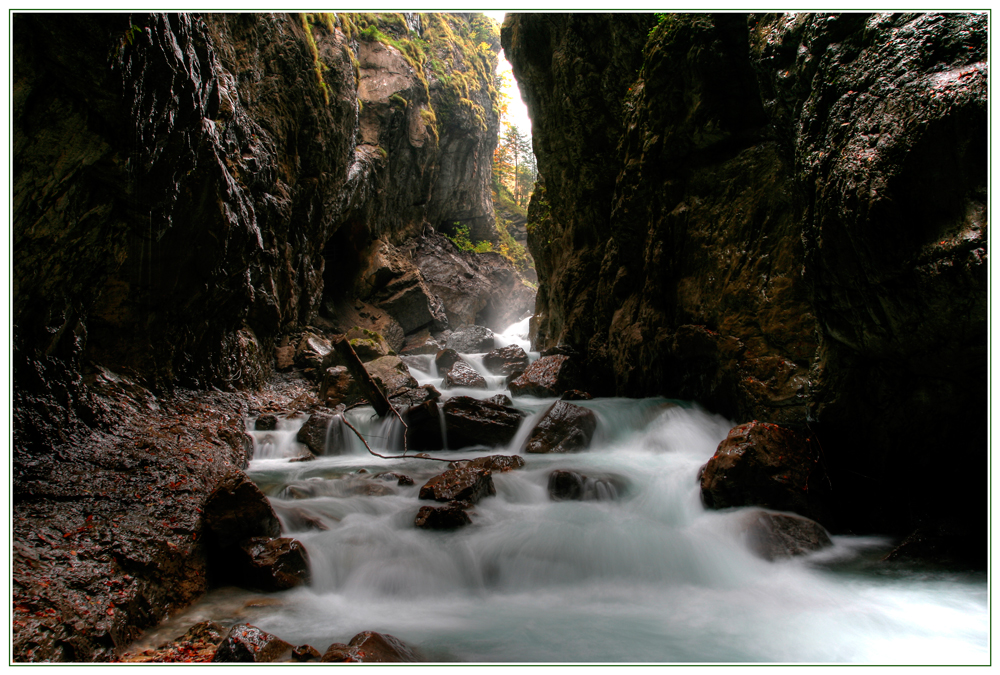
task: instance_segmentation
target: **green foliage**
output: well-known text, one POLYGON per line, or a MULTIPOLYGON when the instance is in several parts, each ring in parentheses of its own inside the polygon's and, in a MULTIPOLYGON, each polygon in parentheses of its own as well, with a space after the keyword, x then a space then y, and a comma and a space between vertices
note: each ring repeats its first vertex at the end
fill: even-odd
POLYGON ((456 221, 453 225, 453 233, 450 235, 446 235, 460 250, 478 253, 493 252, 492 243, 485 240, 475 243, 470 239, 469 228, 456 221))
POLYGON ((323 15, 305 14, 300 14, 301 23, 306 36, 306 40, 313 58, 314 66, 314 70, 316 74, 319 86, 323 94, 326 105, 330 104, 329 90, 324 78, 323 73, 328 67, 321 60, 316 42, 312 32, 312 24, 317 21, 321 22, 325 26, 329 28, 332 24, 330 20, 323 15))
POLYGON ((401 106, 401 107, 406 108, 409 102, 402 96, 398 93, 395 93, 389 97, 390 102, 391 102, 401 106))

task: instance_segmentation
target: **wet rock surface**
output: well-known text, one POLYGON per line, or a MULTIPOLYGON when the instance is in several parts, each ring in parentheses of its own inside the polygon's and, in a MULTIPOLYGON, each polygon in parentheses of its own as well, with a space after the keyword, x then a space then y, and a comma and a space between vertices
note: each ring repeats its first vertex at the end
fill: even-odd
POLYGON ((310 576, 307 552, 300 542, 290 538, 253 537, 242 541, 226 572, 227 578, 237 582, 243 587, 259 589, 263 591, 281 591, 308 583, 310 576))
POLYGON ((445 506, 439 507, 422 506, 419 510, 414 523, 417 528, 432 530, 453 530, 471 524, 472 522, 463 505, 452 503, 445 506))
POLYGON ((752 422, 733 428, 706 465, 701 475, 701 492, 704 503, 711 508, 721 508, 756 505, 777 510, 791 511, 821 522, 830 520, 830 486, 819 456, 819 451, 793 431, 773 424, 752 422))
POLYGON ((495 495, 496 491, 492 478, 491 471, 477 466, 451 469, 434 477, 422 486, 419 493, 419 498, 443 502, 460 501, 475 503, 487 496, 495 495))
POLYGON ((591 410, 560 400, 550 406, 531 432, 526 443, 525 452, 536 454, 576 452, 586 449, 590 444, 597 425, 596 415, 591 410))
POLYGON ((568 355, 552 355, 541 357, 527 367, 521 375, 511 380, 508 384, 512 396, 533 396, 542 398, 547 397, 559 396, 566 391, 579 388, 582 381, 582 376, 578 365, 568 355))
POLYGON ((487 370, 496 375, 510 375, 515 372, 525 370, 529 364, 529 358, 522 348, 516 345, 511 345, 506 347, 490 350, 483 358, 483 363, 487 370))
POLYGON ((924 518, 986 512, 984 492, 964 490, 959 466, 984 466, 986 318, 986 21, 976 14, 753 14, 602 15, 528 14, 513 16, 500 36, 532 116, 540 180, 529 208, 528 241, 539 278, 534 350, 563 344, 580 352, 593 395, 665 395, 698 401, 732 419, 812 426, 826 451, 839 510, 855 529, 911 531, 924 518), (947 469, 934 459, 944 444, 962 456, 947 469), (914 423, 927 430, 912 440, 914 423))
POLYGON ((449 389, 459 387, 463 387, 481 389, 487 389, 487 381, 473 367, 463 360, 454 363, 445 375, 441 387, 449 389))
POLYGON ((457 396, 446 401, 442 407, 447 432, 448 446, 453 449, 475 445, 497 446, 506 444, 512 440, 525 416, 523 412, 485 401, 464 396, 457 396))
POLYGON ((447 348, 452 349, 460 353, 483 353, 492 350, 495 342, 494 334, 490 329, 480 325, 466 325, 453 330, 447 340, 447 348))
POLYGON ((501 473, 517 469, 524 467, 525 463, 523 458, 517 455, 492 455, 471 460, 467 460, 448 463, 451 469, 466 468, 482 468, 494 473, 501 473))
POLYGON ((237 624, 231 628, 224 641, 219 646, 212 660, 214 662, 240 662, 263 663, 282 660, 290 655, 293 646, 277 637, 249 624, 237 624))
POLYGON ((394 636, 370 631, 366 631, 354 636, 348 644, 336 643, 330 646, 320 659, 324 662, 368 662, 373 663, 396 662, 410 662, 417 661, 417 656, 413 649, 394 636))

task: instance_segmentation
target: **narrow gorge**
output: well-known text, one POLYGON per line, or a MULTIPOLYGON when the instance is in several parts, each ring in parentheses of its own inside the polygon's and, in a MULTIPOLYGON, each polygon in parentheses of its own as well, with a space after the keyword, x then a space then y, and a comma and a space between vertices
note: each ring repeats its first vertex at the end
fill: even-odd
POLYGON ((90 14, 12 12, 12 662, 313 662, 988 663, 987 13, 797 14, 507 14, 503 24, 476 13, 90 14), (531 118, 536 178, 526 217, 497 171, 507 108, 496 66, 508 58, 531 118))

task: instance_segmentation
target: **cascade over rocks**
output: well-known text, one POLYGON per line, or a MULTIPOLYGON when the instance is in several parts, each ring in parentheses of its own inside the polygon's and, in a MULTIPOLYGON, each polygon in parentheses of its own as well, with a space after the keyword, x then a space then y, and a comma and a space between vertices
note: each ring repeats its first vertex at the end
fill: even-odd
POLYGON ((532 329, 535 350, 563 345, 579 352, 588 379, 580 388, 597 395, 661 395, 694 400, 734 420, 757 419, 810 430, 824 448, 836 510, 845 528, 907 532, 927 518, 985 518, 985 492, 966 489, 965 472, 986 465, 987 18, 980 14, 663 14, 523 14, 508 15, 500 36, 531 117, 539 179, 528 212, 528 243, 538 271, 538 295, 532 329), (945 467, 937 458, 942 446, 954 451, 945 467))

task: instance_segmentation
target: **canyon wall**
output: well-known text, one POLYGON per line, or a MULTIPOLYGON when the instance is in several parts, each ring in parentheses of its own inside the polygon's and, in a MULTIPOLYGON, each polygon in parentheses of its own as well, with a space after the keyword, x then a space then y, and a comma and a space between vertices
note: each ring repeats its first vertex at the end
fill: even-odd
POLYGON ((983 14, 597 15, 509 15, 500 35, 531 114, 540 178, 529 209, 529 246, 540 278, 533 337, 539 350, 558 346, 585 359, 593 393, 692 399, 739 422, 756 419, 787 424, 817 439, 829 472, 842 530, 899 530, 938 523, 983 537, 986 469, 987 16, 983 14))
MULTIPOLYGON (((375 307, 398 340, 433 323, 430 314, 403 329, 381 306, 400 277, 412 283, 425 309, 437 301, 404 249, 424 233, 466 224, 476 240, 496 240, 489 181, 500 113, 493 75, 500 43, 496 23, 473 14, 17 14, 12 14, 13 346, 14 653, 15 660, 108 660, 150 625, 204 593, 210 580, 203 511, 210 494, 246 466, 251 448, 243 430, 250 405, 274 406, 275 393, 255 397, 273 374, 277 343, 312 326, 358 322, 357 307, 375 307)), ((531 301, 508 260, 495 256, 488 261, 482 293, 531 301)), ((511 309, 480 300, 462 317, 502 320, 511 309)), ((433 245, 461 258, 448 241, 438 236, 433 245)), ((437 331, 450 326, 443 310, 437 331)))

